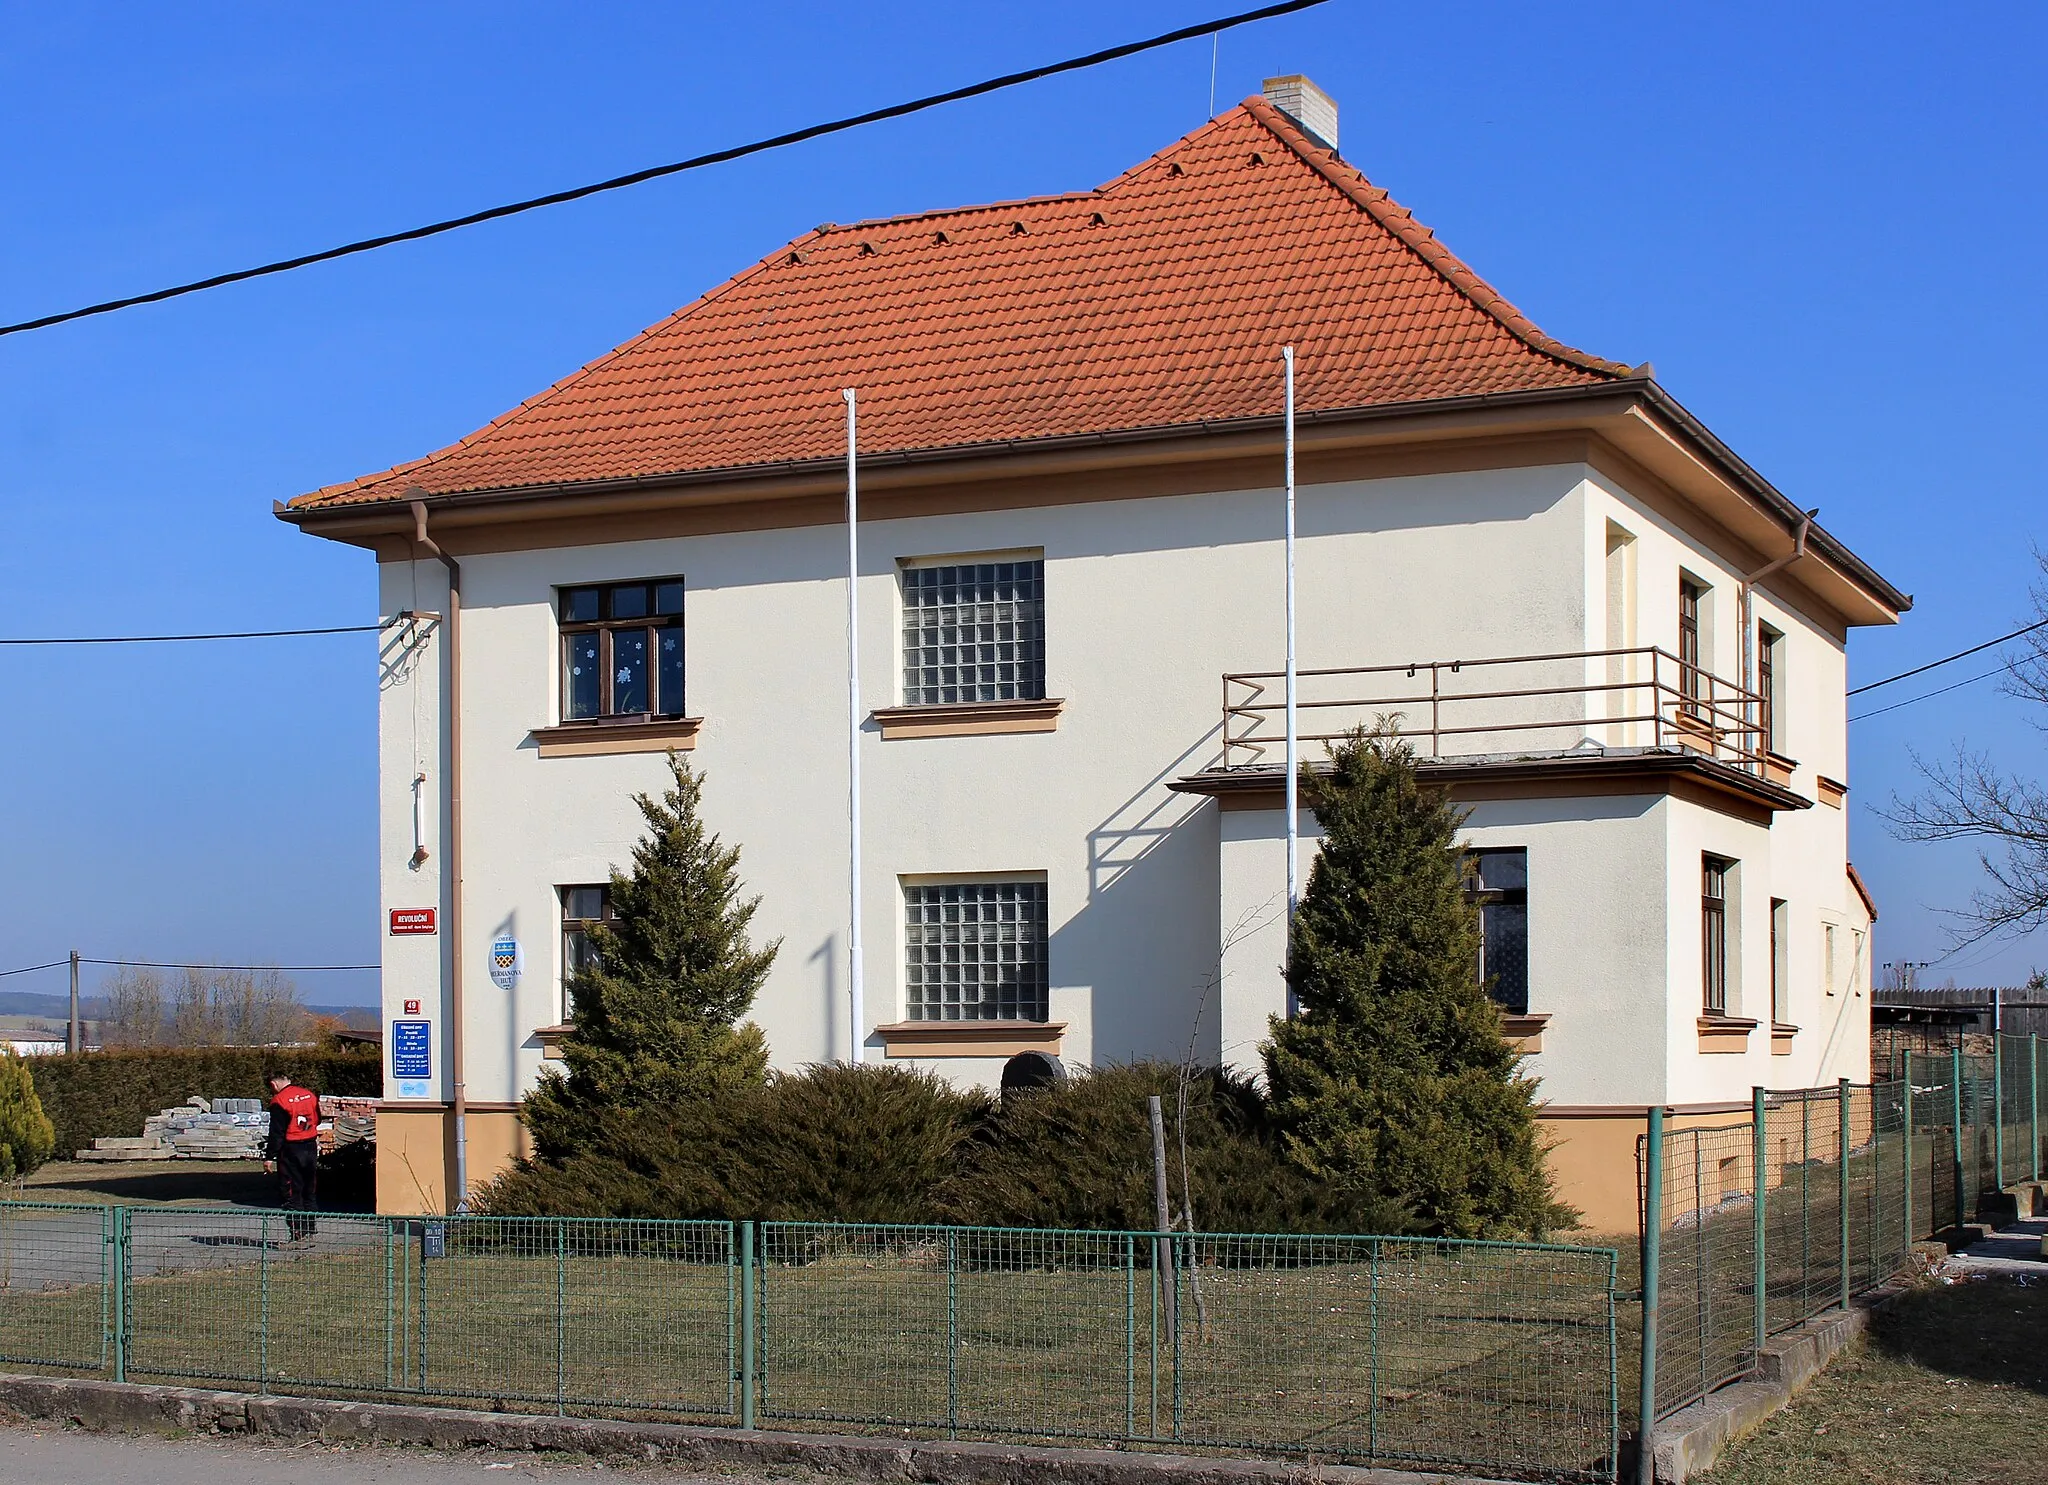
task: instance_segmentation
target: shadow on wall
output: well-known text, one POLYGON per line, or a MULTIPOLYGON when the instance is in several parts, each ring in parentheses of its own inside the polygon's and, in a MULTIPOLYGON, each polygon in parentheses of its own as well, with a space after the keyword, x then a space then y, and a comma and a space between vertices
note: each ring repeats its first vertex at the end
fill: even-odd
POLYGON ((1221 1039, 1213 996, 1220 942, 1220 833, 1213 802, 1170 792, 1167 781, 1203 767, 1216 757, 1220 728, 1210 728, 1088 833, 1088 892, 1085 906, 1053 933, 1049 947, 1061 981, 1090 987, 1091 1061, 1097 1065, 1139 1057, 1180 1058, 1188 1054, 1191 1037, 1197 1061, 1214 1060, 1221 1039), (1196 1019, 1206 991, 1210 1002, 1196 1019))

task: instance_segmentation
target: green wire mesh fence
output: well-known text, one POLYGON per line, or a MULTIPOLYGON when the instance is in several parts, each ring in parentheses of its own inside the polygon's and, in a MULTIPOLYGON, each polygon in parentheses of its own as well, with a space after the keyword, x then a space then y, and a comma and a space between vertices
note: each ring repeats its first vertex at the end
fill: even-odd
POLYGON ((764 1421, 936 1437, 1097 1442, 1470 1469, 1496 1476, 1613 1481, 1618 1440, 1616 1256, 1612 1249, 1364 1237, 1242 1236, 808 1224, 312 1215, 247 1209, 74 1207, 0 1203, 0 1363, 131 1380, 196 1383, 273 1392, 485 1402, 492 1408, 686 1420, 749 1427, 764 1421))
POLYGON ((1993 1037, 1983 1054, 1900 1055, 1891 1062, 1899 1077, 1867 1085, 1756 1093, 1750 1116, 1703 1116, 1698 1127, 1668 1129, 1640 1143, 1642 1196, 1657 1191, 1655 1224, 1644 1218, 1644 1271, 1655 1271, 1655 1305, 1646 1317, 1643 1362, 1658 1419, 1728 1383, 1757 1374, 1759 1350, 1767 1339, 1883 1284, 1906 1265, 1913 1244, 1975 1219, 1982 1205, 2015 1182, 2040 1179, 2043 1163, 2038 1037, 1993 1037))

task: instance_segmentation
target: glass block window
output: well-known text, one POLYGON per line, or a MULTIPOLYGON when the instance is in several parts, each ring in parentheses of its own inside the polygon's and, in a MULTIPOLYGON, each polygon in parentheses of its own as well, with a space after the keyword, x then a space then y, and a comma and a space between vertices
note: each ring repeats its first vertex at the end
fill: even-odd
POLYGON ((1048 1018, 1047 899, 1044 882, 918 885, 906 886, 906 985, 910 1021, 1044 1021, 1048 1018))
POLYGON ((1044 699, 1044 561, 1034 560, 907 568, 904 572, 904 705, 913 706, 1044 699))
POLYGON ((1528 962, 1527 851, 1522 848, 1477 850, 1470 853, 1475 868, 1469 892, 1480 909, 1481 927, 1480 982, 1506 1013, 1528 1014, 1528 962))

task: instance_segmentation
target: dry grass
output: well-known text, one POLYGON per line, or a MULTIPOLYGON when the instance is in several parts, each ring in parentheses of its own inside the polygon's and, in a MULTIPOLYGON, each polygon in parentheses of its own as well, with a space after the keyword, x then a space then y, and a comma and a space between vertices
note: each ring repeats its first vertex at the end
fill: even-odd
MULTIPOLYGON (((766 1268, 761 1299, 761 1419, 900 1432, 1025 1438, 1130 1439, 1561 1476, 1597 1471, 1608 1445, 1609 1310, 1604 1256, 1390 1245, 1379 1263, 1269 1261, 1209 1264, 1183 1293, 1184 1331, 1177 1356, 1156 1313, 1149 1268, 1124 1268, 1121 1240, 1091 1257, 1050 1237, 1045 1253, 962 1249, 953 1265, 931 1244, 807 1251, 766 1268)), ((360 1395, 406 1392, 510 1407, 731 1419, 736 1277, 717 1254, 557 1251, 546 1223, 510 1243, 421 1262, 417 1235, 381 1225, 325 1224, 314 1249, 156 1249, 131 1284, 129 1376, 360 1395)), ((0 1296, 0 1353, 67 1335, 77 1348, 96 1343, 103 1295, 91 1284, 67 1291, 0 1296)))
POLYGON ((2048 1289, 1990 1277, 1979 1281, 1919 1288, 1877 1315, 1870 1334, 1800 1393, 1795 1402, 1730 1452, 1709 1478, 1716 1485, 1832 1485, 1856 1482, 1887 1485, 2015 1485, 2040 1479, 2048 1445, 2048 1289))

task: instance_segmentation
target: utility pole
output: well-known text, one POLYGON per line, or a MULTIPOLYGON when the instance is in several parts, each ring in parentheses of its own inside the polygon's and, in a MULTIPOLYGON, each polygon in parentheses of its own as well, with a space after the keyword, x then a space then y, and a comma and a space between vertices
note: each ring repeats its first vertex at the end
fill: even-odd
POLYGON ((79 990, 80 954, 74 948, 69 955, 69 1017, 67 1029, 66 1050, 68 1054, 75 1054, 83 1050, 80 1015, 79 990))

